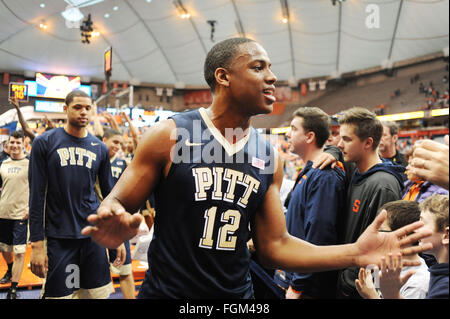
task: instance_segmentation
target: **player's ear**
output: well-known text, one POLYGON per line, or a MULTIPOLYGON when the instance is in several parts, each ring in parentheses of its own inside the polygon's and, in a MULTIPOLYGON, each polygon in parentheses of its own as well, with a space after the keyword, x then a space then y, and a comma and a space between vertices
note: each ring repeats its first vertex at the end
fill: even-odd
POLYGON ((225 87, 229 87, 229 75, 228 71, 224 68, 217 68, 215 72, 215 77, 217 84, 221 85, 225 87))

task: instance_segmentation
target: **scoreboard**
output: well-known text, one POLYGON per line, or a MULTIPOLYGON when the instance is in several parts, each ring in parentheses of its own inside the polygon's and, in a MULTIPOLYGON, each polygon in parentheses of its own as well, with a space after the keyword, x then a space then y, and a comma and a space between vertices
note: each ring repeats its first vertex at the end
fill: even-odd
POLYGON ((28 102, 28 85, 27 85, 23 83, 16 82, 13 82, 9 83, 9 97, 14 99, 14 98, 18 100, 20 102, 28 102))

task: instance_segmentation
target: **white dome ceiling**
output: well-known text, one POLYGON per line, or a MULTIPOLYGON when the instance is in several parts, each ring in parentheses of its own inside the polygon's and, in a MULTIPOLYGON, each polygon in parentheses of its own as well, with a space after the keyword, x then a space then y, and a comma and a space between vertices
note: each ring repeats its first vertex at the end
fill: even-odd
POLYGON ((289 12, 289 23, 281 22, 283 15, 282 0, 181 0, 182 4, 191 15, 189 19, 181 19, 173 0, 105 0, 79 9, 85 17, 90 13, 95 29, 102 33, 88 44, 81 43, 80 29, 68 28, 61 13, 69 5, 63 0, 0 0, 0 71, 19 72, 27 71, 84 76, 93 80, 103 80, 103 54, 108 47, 113 47, 113 68, 111 80, 147 83, 174 84, 178 82, 194 86, 204 86, 203 64, 207 51, 215 44, 211 40, 211 27, 206 21, 216 20, 214 38, 216 42, 230 37, 239 36, 238 25, 242 26, 242 34, 258 41, 265 47, 272 62, 272 68, 279 80, 300 79, 340 74, 382 65, 437 52, 448 51, 449 41, 449 0, 347 0, 334 6, 331 0, 287 0, 289 12), (38 25, 44 21, 48 28, 44 32, 38 25))

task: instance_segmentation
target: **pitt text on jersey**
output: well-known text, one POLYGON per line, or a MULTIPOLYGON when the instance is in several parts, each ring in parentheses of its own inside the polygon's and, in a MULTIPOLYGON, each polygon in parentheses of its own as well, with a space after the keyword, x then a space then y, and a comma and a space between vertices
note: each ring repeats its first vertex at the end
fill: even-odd
POLYGON ((60 158, 60 162, 62 167, 70 165, 71 166, 85 166, 88 168, 92 168, 92 162, 96 160, 97 155, 91 151, 85 149, 80 147, 65 147, 63 148, 58 148, 57 152, 60 158))
MULTIPOLYGON (((246 208, 251 196, 257 193, 260 185, 260 181, 248 174, 233 169, 221 167, 194 167, 191 171, 195 181, 195 201, 202 201, 213 200, 224 201, 230 203, 235 203, 241 207, 246 208), (246 188, 240 197, 235 196, 237 184, 246 188), (224 179, 228 184, 226 190, 221 188, 224 179), (208 198, 207 191, 213 187, 210 198, 208 198)), ((237 209, 228 209, 221 214, 220 221, 226 223, 219 228, 215 249, 220 250, 235 250, 237 239, 235 232, 239 229, 241 218, 241 212, 237 209)), ((203 236, 200 238, 199 247, 208 249, 212 249, 215 243, 213 237, 216 214, 218 210, 218 206, 213 206, 205 210, 204 217, 205 221, 204 225, 203 236)))

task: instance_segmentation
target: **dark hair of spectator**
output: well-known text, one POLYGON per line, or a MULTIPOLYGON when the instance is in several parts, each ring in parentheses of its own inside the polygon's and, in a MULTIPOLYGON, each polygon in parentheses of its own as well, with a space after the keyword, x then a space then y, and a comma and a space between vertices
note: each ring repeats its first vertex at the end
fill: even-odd
POLYGON ((122 136, 122 135, 119 131, 112 129, 107 129, 104 131, 103 138, 104 138, 108 139, 112 137, 113 136, 119 135, 122 136))
POLYGON ((20 139, 24 140, 24 133, 21 131, 13 131, 10 135, 10 137, 13 137, 17 139, 20 139))
POLYGON ((383 120, 382 125, 388 127, 390 132, 390 134, 391 136, 398 135, 399 130, 399 126, 394 122, 390 121, 384 121, 383 120))
POLYGON ((302 123, 303 129, 307 132, 314 132, 316 141, 316 145, 319 149, 323 146, 329 137, 330 133, 330 117, 323 111, 319 108, 315 107, 302 107, 298 109, 293 113, 293 117, 300 117, 303 119, 302 123))
POLYGON ((412 201, 398 200, 396 201, 388 202, 381 207, 380 211, 384 209, 387 211, 387 222, 391 230, 394 231, 402 227, 412 223, 420 220, 420 214, 419 203, 412 201))
POLYGON ((375 150, 378 146, 382 136, 383 131, 383 127, 380 121, 376 117, 375 113, 361 107, 354 107, 345 111, 339 121, 340 125, 346 124, 350 124, 354 125, 355 129, 355 135, 362 141, 363 141, 370 137, 373 139, 372 149, 375 150))

